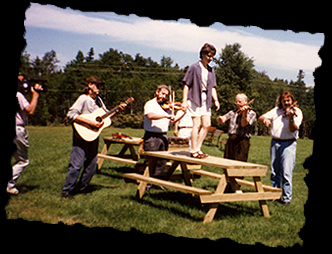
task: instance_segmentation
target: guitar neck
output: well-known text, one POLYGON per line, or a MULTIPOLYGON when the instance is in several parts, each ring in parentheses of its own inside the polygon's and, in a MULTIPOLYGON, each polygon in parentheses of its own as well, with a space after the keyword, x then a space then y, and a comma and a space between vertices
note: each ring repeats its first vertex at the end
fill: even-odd
POLYGON ((118 106, 116 106, 116 107, 112 109, 100 117, 103 119, 107 118, 108 117, 113 115, 119 111, 120 111, 120 107, 118 106))
MULTIPOLYGON (((112 116, 121 110, 120 105, 117 106, 109 111, 100 117, 103 119, 108 118, 106 117, 112 116)), ((131 97, 129 99, 124 102, 126 106, 133 101, 135 100, 133 99, 135 98, 131 97)))

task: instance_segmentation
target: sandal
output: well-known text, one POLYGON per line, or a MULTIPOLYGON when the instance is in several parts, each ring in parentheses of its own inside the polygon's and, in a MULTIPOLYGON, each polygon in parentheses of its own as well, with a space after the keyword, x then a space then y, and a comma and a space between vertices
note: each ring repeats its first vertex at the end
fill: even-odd
POLYGON ((210 155, 205 154, 201 151, 196 151, 198 152, 191 152, 190 155, 191 157, 200 159, 208 157, 210 155))
POLYGON ((198 154, 202 157, 200 158, 205 158, 209 156, 209 155, 202 152, 203 151, 198 151, 198 154))
POLYGON ((190 157, 196 158, 200 159, 204 157, 201 157, 201 153, 200 155, 199 151, 195 152, 190 152, 190 157))

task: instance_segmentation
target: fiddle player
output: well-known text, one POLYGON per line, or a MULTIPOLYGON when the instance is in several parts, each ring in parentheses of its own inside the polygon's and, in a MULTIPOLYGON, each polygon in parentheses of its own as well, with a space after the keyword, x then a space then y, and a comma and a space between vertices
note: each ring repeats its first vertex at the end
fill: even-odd
POLYGON ((39 91, 44 90, 40 84, 36 84, 31 88, 28 84, 23 82, 24 75, 20 73, 18 75, 18 90, 16 95, 18 102, 19 108, 16 114, 16 136, 14 140, 17 149, 14 153, 15 163, 12 168, 13 172, 12 179, 8 182, 6 192, 15 195, 16 195, 20 192, 16 187, 16 183, 19 177, 25 168, 29 164, 28 153, 28 149, 29 145, 28 138, 28 133, 25 128, 26 122, 26 117, 33 114, 37 106, 39 95, 39 91), (30 91, 32 96, 30 104, 25 97, 30 91))
MULTIPOLYGON (((143 147, 144 151, 168 151, 168 138, 167 134, 169 127, 169 122, 174 123, 178 121, 182 118, 184 114, 175 117, 174 114, 172 114, 170 109, 164 110, 161 105, 166 99, 169 96, 170 92, 169 88, 165 85, 159 85, 155 93, 155 97, 145 103, 144 108, 144 127, 145 133, 143 139, 143 147)), ((152 171, 152 176, 158 176, 162 174, 165 168, 166 160, 158 159, 155 167, 152 171)))
POLYGON ((256 114, 251 108, 248 104, 248 99, 245 94, 241 93, 242 94, 237 94, 235 98, 237 109, 230 111, 226 114, 217 118, 218 124, 224 123, 228 120, 230 120, 228 133, 229 137, 226 144, 224 158, 242 161, 247 161, 249 152, 252 126, 256 119, 256 114))
POLYGON ((288 91, 283 91, 278 98, 278 103, 276 107, 259 117, 258 121, 271 128, 271 134, 272 138, 270 151, 271 157, 271 183, 272 187, 281 188, 281 181, 282 183, 282 193, 283 203, 286 207, 290 204, 292 197, 292 177, 295 164, 297 141, 299 134, 299 128, 302 122, 303 116, 302 112, 295 104, 294 96, 288 91))

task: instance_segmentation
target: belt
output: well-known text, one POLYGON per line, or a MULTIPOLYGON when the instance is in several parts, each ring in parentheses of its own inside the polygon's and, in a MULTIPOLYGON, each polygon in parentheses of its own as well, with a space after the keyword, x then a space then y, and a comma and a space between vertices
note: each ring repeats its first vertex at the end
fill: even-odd
POLYGON ((167 135, 167 132, 156 132, 146 131, 144 132, 148 135, 154 135, 158 136, 167 135))
POLYGON ((289 142, 296 141, 296 139, 295 138, 289 139, 285 139, 271 138, 274 140, 278 142, 289 142))
POLYGON ((26 128, 25 127, 25 125, 18 124, 18 125, 15 126, 26 128))
POLYGON ((181 127, 180 126, 177 128, 182 129, 190 129, 194 127, 185 126, 181 127))

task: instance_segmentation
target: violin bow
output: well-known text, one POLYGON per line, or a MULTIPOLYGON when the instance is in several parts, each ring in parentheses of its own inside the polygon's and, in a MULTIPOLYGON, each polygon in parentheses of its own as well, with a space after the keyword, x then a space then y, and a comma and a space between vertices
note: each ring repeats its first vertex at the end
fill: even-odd
POLYGON ((170 102, 172 102, 172 114, 174 117, 174 110, 175 96, 175 92, 173 89, 172 94, 172 100, 174 100, 170 102))

